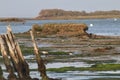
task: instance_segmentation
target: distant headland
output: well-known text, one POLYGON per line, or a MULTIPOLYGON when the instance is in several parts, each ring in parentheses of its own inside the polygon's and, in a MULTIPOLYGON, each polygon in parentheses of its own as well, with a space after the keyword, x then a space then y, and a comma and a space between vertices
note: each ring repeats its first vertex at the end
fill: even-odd
POLYGON ((93 12, 79 11, 68 11, 60 9, 44 9, 42 10, 41 10, 37 16, 38 17, 28 18, 20 18, 14 17, 16 18, 12 17, 8 17, 10 18, 4 17, 6 18, 0 18, 0 22, 25 22, 25 20, 66 20, 81 19, 101 19, 112 18, 116 18, 114 19, 119 18, 120 18, 120 11, 118 10, 104 11, 97 11, 93 12))
POLYGON ((47 19, 45 20, 49 19, 47 20, 52 19, 56 19, 54 20, 59 19, 97 19, 112 18, 120 18, 120 11, 116 10, 106 11, 97 11, 93 12, 79 11, 67 11, 60 9, 44 9, 42 10, 41 10, 39 14, 35 19, 47 19))
POLYGON ((24 22, 25 20, 21 18, 0 18, 0 22, 24 22))

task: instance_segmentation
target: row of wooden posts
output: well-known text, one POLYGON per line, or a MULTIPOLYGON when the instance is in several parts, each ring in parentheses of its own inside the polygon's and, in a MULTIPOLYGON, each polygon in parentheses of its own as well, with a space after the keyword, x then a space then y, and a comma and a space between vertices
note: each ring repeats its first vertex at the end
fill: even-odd
MULTIPOLYGON (((11 28, 8 25, 7 29, 7 33, 3 35, 0 35, 0 46, 1 52, 4 62, 6 69, 9 74, 7 78, 7 79, 4 78, 3 75, 1 67, 0 68, 0 80, 39 80, 40 79, 34 78, 35 79, 31 78, 30 73, 29 66, 28 64, 24 58, 24 57, 22 53, 19 45, 17 39, 16 41, 15 37, 12 32, 11 28), (14 73, 17 72, 17 74, 14 73), (10 55, 10 59, 9 57, 10 55)), ((38 65, 38 70, 40 73, 40 77, 41 75, 42 80, 51 80, 50 77, 49 79, 46 73, 46 68, 43 62, 43 60, 40 55, 40 52, 36 43, 35 40, 34 36, 32 31, 30 31, 31 36, 34 48, 34 53, 36 57, 36 61, 38 65)))

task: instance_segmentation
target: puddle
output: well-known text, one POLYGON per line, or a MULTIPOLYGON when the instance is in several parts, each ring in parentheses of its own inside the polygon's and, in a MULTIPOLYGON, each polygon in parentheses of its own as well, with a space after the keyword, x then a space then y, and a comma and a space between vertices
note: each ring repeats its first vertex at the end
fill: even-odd
MULTIPOLYGON (((82 62, 64 62, 66 63, 60 62, 53 62, 55 63, 50 63, 46 64, 46 68, 56 68, 67 67, 71 66, 78 67, 89 67, 93 64, 89 64, 82 62)), ((29 68, 32 69, 37 69, 37 63, 29 63, 29 68)))
POLYGON ((48 75, 51 77, 58 78, 62 78, 62 80, 88 80, 96 78, 120 78, 120 76, 116 76, 108 75, 107 74, 103 75, 97 72, 83 71, 69 71, 71 72, 61 73, 53 73, 48 75), (105 77, 105 75, 106 75, 106 76, 105 77))
MULTIPOLYGON (((120 74, 120 71, 101 71, 97 72, 85 71, 67 71, 69 72, 62 73, 48 72, 47 71, 47 75, 51 78, 59 78, 63 80, 84 80, 97 79, 95 78, 102 80, 104 78, 112 78, 112 80, 114 80, 114 78, 116 78, 120 79, 120 76, 117 74, 120 74), (112 75, 113 73, 117 75, 112 75)), ((30 76, 33 78, 37 78, 41 79, 40 74, 38 71, 30 71, 30 76)), ((9 73, 4 72, 4 77, 7 78, 8 74, 9 73)))
POLYGON ((43 44, 38 44, 38 47, 52 47, 54 45, 45 43, 44 44, 42 43, 43 44))
POLYGON ((90 67, 91 65, 84 62, 67 62, 65 63, 59 62, 55 63, 49 63, 45 66, 48 68, 54 68, 67 67, 71 66, 78 67, 90 67))
MULTIPOLYGON (((61 73, 47 72, 48 76, 51 78, 61 78, 63 80, 88 80, 96 78, 100 79, 98 78, 120 78, 120 76, 114 76, 110 75, 108 76, 102 75, 97 72, 81 71, 69 71, 71 72, 61 73)), ((40 73, 37 71, 32 71, 31 70, 30 75, 32 78, 37 78, 42 79, 40 77, 40 73)), ((8 73, 4 72, 5 79, 6 77, 7 79, 8 73)), ((116 70, 116 72, 117 72, 117 71, 116 70)), ((107 74, 106 73, 106 75, 107 75, 107 74)))
POLYGON ((4 70, 6 69, 4 64, 0 63, 1 68, 4 70))
POLYGON ((28 55, 23 57, 26 59, 34 59, 35 57, 35 55, 28 55))

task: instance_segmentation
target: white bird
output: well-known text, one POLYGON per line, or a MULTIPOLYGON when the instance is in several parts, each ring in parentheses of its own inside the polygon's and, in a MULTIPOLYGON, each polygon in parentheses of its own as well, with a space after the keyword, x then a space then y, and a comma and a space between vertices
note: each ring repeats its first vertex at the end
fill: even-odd
POLYGON ((73 53, 69 53, 69 55, 73 55, 73 53))
POLYGON ((47 57, 48 56, 48 52, 46 51, 42 51, 42 55, 43 53, 44 57, 47 57))
POLYGON ((90 27, 93 27, 93 24, 90 24, 90 27))
POLYGON ((117 18, 114 18, 114 21, 117 21, 117 18))
POLYGON ((46 51, 42 51, 43 54, 46 55, 49 53, 46 51))

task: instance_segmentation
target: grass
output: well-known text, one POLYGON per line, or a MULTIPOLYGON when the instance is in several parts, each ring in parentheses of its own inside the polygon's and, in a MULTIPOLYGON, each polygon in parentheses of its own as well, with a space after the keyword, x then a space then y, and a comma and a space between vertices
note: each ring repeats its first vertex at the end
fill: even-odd
POLYGON ((69 67, 55 68, 49 68, 48 71, 58 72, 63 73, 61 72, 74 71, 113 71, 120 70, 120 64, 98 64, 94 65, 90 67, 69 67))

